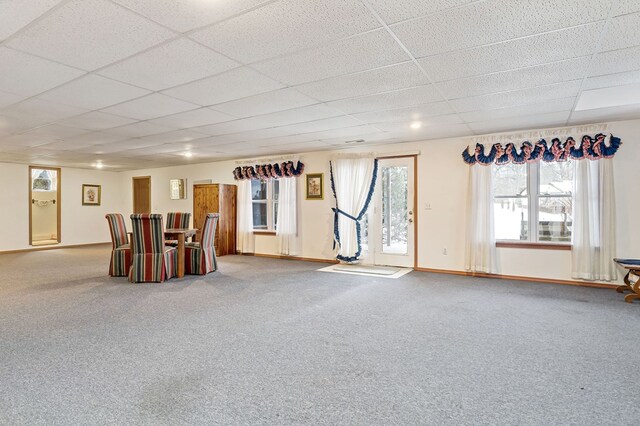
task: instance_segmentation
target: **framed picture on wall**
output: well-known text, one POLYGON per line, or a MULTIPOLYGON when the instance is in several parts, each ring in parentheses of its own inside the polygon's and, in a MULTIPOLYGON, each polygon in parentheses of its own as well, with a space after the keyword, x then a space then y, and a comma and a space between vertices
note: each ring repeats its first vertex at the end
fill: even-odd
POLYGON ((170 179, 170 199, 172 200, 187 199, 186 192, 186 179, 170 179))
POLYGON ((322 200, 324 197, 324 185, 323 181, 324 173, 318 173, 314 174, 306 174, 306 200, 322 200))
POLYGON ((83 184, 82 187, 82 206, 99 206, 101 203, 101 185, 83 184))

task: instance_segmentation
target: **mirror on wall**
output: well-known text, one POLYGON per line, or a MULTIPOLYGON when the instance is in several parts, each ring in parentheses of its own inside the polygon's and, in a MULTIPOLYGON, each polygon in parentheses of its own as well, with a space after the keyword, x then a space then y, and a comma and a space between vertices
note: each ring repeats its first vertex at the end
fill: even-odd
POLYGON ((30 245, 35 246, 41 246, 61 243, 60 231, 60 223, 61 201, 60 193, 61 175, 61 170, 58 168, 51 168, 34 166, 30 166, 29 195, 30 232, 29 239, 30 245))

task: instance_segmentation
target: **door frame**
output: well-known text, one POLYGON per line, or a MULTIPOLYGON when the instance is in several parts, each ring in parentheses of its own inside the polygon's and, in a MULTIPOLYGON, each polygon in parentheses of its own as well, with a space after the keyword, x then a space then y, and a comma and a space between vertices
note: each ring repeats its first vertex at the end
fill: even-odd
POLYGON ((404 155, 380 156, 376 157, 376 160, 394 159, 403 158, 413 158, 414 176, 414 192, 413 196, 414 214, 414 260, 413 269, 418 269, 418 249, 419 245, 418 234, 419 217, 418 210, 419 212, 418 203, 418 154, 406 154, 404 155))
POLYGON ((149 194, 148 198, 149 212, 150 213, 152 209, 151 206, 151 176, 134 176, 136 177, 132 177, 132 210, 135 214, 135 182, 137 180, 141 180, 143 179, 148 180, 149 184, 149 194))
POLYGON ((62 183, 61 174, 61 168, 47 166, 29 165, 29 171, 28 181, 29 189, 28 193, 29 217, 29 245, 33 246, 33 227, 32 223, 33 219, 32 217, 33 209, 33 191, 32 187, 33 183, 32 174, 32 169, 47 170, 53 170, 57 172, 57 187, 56 191, 57 219, 57 240, 58 244, 61 243, 61 187, 62 183))

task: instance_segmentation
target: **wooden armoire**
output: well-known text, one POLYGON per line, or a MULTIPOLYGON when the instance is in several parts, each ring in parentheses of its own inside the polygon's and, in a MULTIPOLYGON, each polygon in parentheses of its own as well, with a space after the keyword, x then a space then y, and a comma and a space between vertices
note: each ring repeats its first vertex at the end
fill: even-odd
POLYGON ((215 243, 217 257, 236 253, 236 197, 237 189, 236 185, 220 184, 194 184, 193 189, 193 210, 194 228, 199 230, 196 237, 197 241, 200 241, 201 232, 203 227, 205 218, 207 213, 218 213, 220 214, 215 236, 215 243))

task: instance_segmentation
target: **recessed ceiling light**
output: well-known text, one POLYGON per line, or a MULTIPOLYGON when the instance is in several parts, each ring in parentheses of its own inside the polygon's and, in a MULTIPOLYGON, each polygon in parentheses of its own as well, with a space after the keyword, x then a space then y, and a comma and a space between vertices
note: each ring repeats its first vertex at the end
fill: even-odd
POLYGON ((413 129, 418 129, 422 127, 422 122, 418 121, 414 121, 416 122, 411 123, 410 127, 413 129))
POLYGON ((104 166, 102 162, 98 162, 95 164, 95 168, 100 169, 102 169, 104 166))
POLYGON ((191 158, 193 155, 193 153, 191 152, 185 152, 183 155, 188 158, 191 158))

